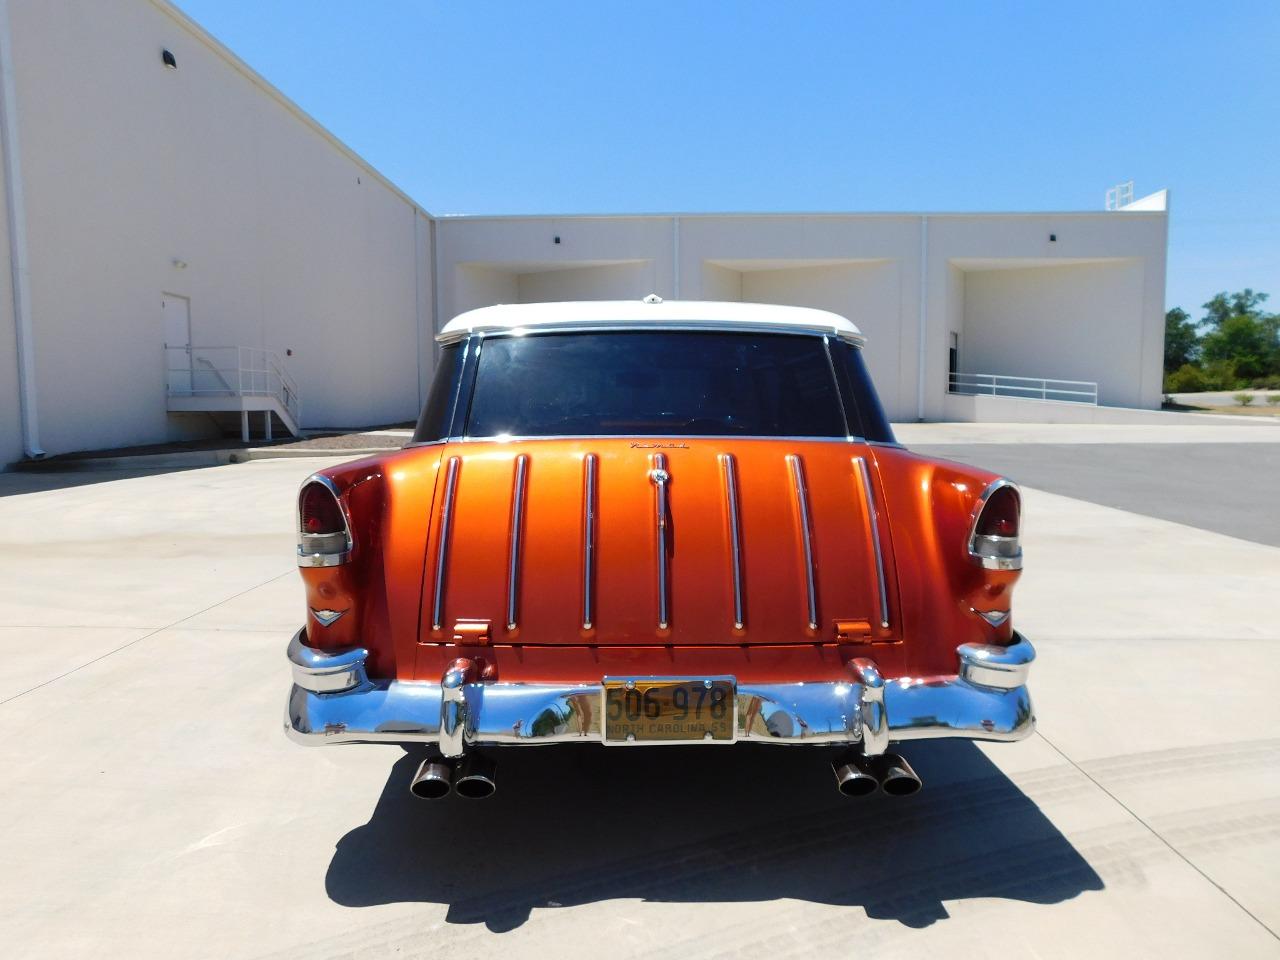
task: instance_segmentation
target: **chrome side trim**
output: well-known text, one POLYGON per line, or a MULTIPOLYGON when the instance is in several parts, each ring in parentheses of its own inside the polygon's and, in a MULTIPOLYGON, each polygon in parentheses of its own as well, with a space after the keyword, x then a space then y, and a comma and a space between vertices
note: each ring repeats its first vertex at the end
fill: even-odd
MULTIPOLYGON (((629 440, 639 444, 658 442, 677 443, 688 440, 815 442, 849 444, 864 444, 872 442, 857 436, 801 436, 797 435, 779 436, 723 434, 583 434, 509 435, 505 434, 485 436, 459 435, 451 437, 444 441, 431 442, 504 443, 557 440, 629 440)), ((410 444, 409 446, 420 446, 429 444, 410 444)))
POLYGON ((299 486, 295 502, 295 529, 297 533, 297 565, 304 568, 329 567, 340 565, 350 561, 354 548, 354 540, 351 530, 351 517, 345 501, 334 482, 325 474, 315 473, 306 478, 299 486), (305 538, 301 526, 300 503, 302 491, 311 483, 316 483, 326 488, 334 497, 338 504, 343 518, 346 550, 336 553, 309 552, 305 550, 305 538))
POLYGON ((529 459, 527 455, 521 454, 516 458, 512 494, 512 504, 510 526, 507 607, 507 630, 515 630, 517 625, 520 562, 527 467, 529 459))
POLYGON ((597 472, 598 458, 596 454, 589 453, 584 458, 583 517, 583 573, 582 596, 582 625, 584 629, 592 630, 594 613, 593 606, 594 573, 595 559, 595 535, 597 488, 597 472))
POLYGON ((305 627, 293 635, 287 649, 287 658, 291 665, 293 682, 298 688, 315 693, 332 694, 351 690, 368 684, 365 668, 368 653, 366 649, 357 647, 339 651, 321 651, 307 645, 305 627))
POLYGON ((433 597, 432 628, 436 630, 442 629, 443 619, 443 606, 447 556, 453 508, 460 462, 460 458, 455 456, 449 459, 446 478, 446 485, 441 514, 433 597))
POLYGON ((817 601, 810 518, 807 488, 802 460, 798 455, 788 454, 786 458, 790 471, 800 519, 801 535, 805 565, 807 600, 808 626, 816 631, 818 624, 817 601))
POLYGON ((878 592, 878 609, 881 628, 890 627, 886 580, 879 528, 879 518, 869 472, 865 458, 854 456, 853 460, 857 467, 860 485, 869 523, 876 571, 878 592))
POLYGON ((734 607, 734 628, 740 630, 745 627, 742 575, 741 540, 739 513, 738 488, 735 455, 726 453, 719 456, 724 473, 725 492, 728 515, 731 562, 731 571, 734 607))
POLYGON ((443 345, 473 336, 486 338, 566 333, 633 332, 722 332, 834 337, 862 348, 866 341, 865 336, 837 329, 833 327, 790 325, 774 325, 762 323, 688 320, 657 324, 652 322, 628 323, 609 320, 594 323, 590 322, 531 324, 513 328, 480 328, 460 329, 437 335, 436 340, 443 345))
MULTIPOLYGON (((976 552, 976 545, 979 538, 977 532, 977 524, 991 496, 997 491, 1006 487, 1012 488, 1018 496, 1020 514, 1022 501, 1020 489, 1014 482, 1005 478, 997 478, 985 488, 971 512, 967 548, 970 559, 985 569, 998 570, 1021 570, 1023 563, 1021 550, 1014 556, 984 557, 976 552)), ((992 540, 1007 540, 1020 538, 1011 538, 991 537, 992 540)), ((1021 525, 1019 515, 1019 535, 1021 525)))
MULTIPOLYGON (((473 660, 454 661, 439 682, 368 680, 364 673, 364 649, 328 654, 303 646, 301 631, 288 648, 295 681, 288 698, 284 731, 304 745, 352 742, 431 743, 453 757, 473 746, 511 746, 571 742, 601 742, 604 697, 601 681, 527 684, 479 681, 473 660)), ((737 739, 779 745, 861 744, 870 757, 892 742, 949 737, 1002 741, 1022 740, 1035 730, 1035 713, 1024 681, 1035 650, 1017 634, 1011 646, 964 645, 957 649, 960 674, 884 679, 872 660, 853 661, 848 678, 808 682, 740 683, 737 688, 737 739)))
POLYGON ((658 594, 658 629, 663 630, 668 629, 670 620, 668 570, 670 548, 669 537, 669 500, 667 486, 671 479, 667 469, 667 460, 665 454, 659 453, 652 456, 653 467, 649 473, 649 478, 655 484, 657 584, 658 594))

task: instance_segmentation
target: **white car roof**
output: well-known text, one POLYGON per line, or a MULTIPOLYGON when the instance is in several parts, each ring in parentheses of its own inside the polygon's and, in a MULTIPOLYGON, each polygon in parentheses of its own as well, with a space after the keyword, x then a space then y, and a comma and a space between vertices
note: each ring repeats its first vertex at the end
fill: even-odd
POLYGON ((448 322, 437 337, 442 343, 459 339, 471 333, 501 333, 521 330, 671 327, 681 329, 773 330, 826 334, 861 343, 863 338, 857 327, 846 318, 828 311, 802 307, 733 302, 695 301, 664 301, 652 296, 642 301, 581 301, 491 306, 462 313, 448 322))

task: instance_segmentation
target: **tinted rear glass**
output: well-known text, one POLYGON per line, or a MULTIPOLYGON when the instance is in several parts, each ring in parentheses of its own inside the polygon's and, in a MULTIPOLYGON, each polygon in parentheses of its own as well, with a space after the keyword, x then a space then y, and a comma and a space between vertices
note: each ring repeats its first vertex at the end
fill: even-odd
POLYGON ((455 402, 463 366, 464 351, 462 343, 452 343, 443 347, 427 400, 419 419, 413 440, 417 442, 430 442, 443 439, 449 435, 455 402))
POLYGON ((847 342, 833 341, 830 348, 834 366, 845 393, 845 410, 853 434, 868 440, 890 443, 896 442, 890 424, 871 381, 861 349, 847 342))
POLYGON ((822 338, 808 335, 680 332, 593 332, 486 338, 481 350, 466 432, 468 436, 642 435, 845 436, 847 432, 838 389, 822 338))

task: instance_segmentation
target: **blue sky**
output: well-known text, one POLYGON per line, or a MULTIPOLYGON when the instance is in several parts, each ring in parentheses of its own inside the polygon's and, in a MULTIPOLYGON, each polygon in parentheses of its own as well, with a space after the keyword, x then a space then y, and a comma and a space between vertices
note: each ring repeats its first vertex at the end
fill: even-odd
POLYGON ((1272 310, 1280 303, 1280 3, 998 3, 616 3, 338 2, 334 0, 177 0, 180 7, 433 213, 1044 210, 1101 209, 1107 186, 1133 178, 1138 196, 1167 186, 1173 191, 1167 302, 1194 311, 1215 292, 1248 286, 1273 293, 1272 310))

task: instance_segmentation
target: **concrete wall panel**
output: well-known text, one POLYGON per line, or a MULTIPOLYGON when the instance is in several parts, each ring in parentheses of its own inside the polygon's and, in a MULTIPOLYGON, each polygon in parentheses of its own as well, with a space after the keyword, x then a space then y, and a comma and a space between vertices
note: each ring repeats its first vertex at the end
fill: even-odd
POLYGON ((1121 406, 1142 406, 1138 375, 1142 361, 1142 327, 1133 319, 1141 316, 1143 301, 1142 261, 1129 259, 1090 264, 970 271, 964 274, 963 372, 1098 382, 1100 403, 1121 406))
POLYGON ((635 262, 527 272, 519 275, 517 283, 519 303, 531 303, 584 300, 640 299, 652 292, 654 269, 652 261, 635 262))
POLYGON ((901 336, 900 313, 900 289, 897 263, 891 261, 742 272, 742 301, 803 306, 833 311, 851 319, 868 339, 865 350, 868 366, 890 417, 897 419, 913 416, 913 411, 901 403, 899 348, 901 336))
POLYGON ((0 180, 0 466, 23 458, 19 392, 19 379, 10 249, 6 196, 0 180))
POLYGON ((10 4, 20 108, 42 441, 48 453, 154 441, 185 432, 192 418, 171 418, 165 413, 161 293, 189 297, 196 345, 256 346, 279 351, 300 388, 304 426, 350 425, 411 419, 418 410, 419 299, 414 205, 160 6, 134 0, 60 4, 15 0, 10 4), (178 69, 164 69, 160 49, 175 53, 178 69))

